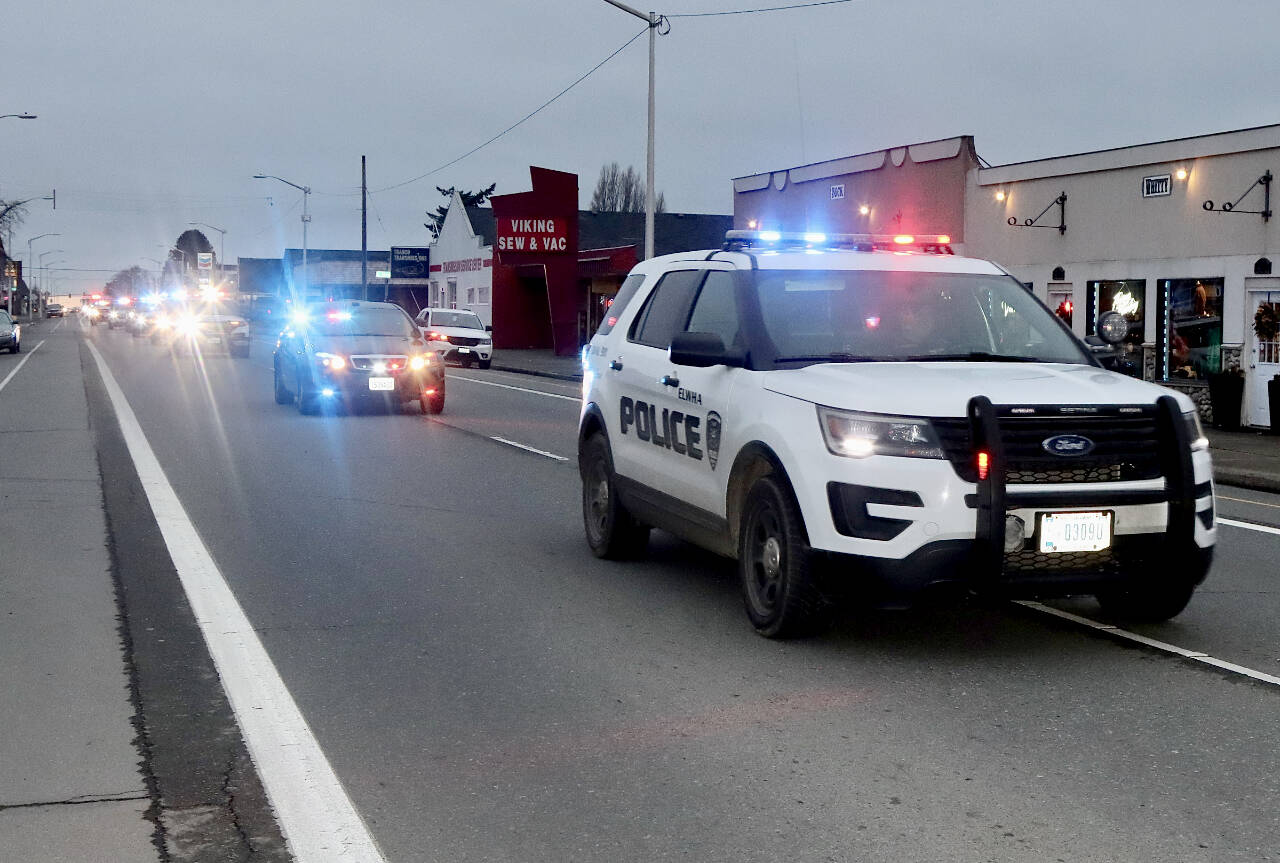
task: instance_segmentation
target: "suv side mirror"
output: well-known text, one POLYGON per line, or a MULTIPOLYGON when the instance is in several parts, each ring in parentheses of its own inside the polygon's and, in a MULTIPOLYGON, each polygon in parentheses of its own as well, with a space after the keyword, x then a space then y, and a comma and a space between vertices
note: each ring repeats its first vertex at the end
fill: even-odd
POLYGON ((491 325, 486 325, 484 329, 485 329, 486 332, 492 333, 493 331, 493 326, 491 325))
POLYGON ((744 367, 746 363, 746 356, 744 351, 726 348, 720 336, 714 333, 698 332, 684 332, 674 335, 669 350, 669 359, 673 364, 702 368, 720 365, 735 367, 744 367))

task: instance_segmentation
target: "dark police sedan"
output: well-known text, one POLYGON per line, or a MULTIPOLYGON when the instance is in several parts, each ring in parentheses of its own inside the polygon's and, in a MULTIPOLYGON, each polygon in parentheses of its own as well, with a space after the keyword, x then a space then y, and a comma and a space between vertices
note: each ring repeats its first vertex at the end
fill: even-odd
POLYGON ((302 413, 315 414, 327 405, 337 406, 370 400, 381 400, 397 406, 407 401, 418 401, 424 414, 442 412, 446 395, 443 363, 424 341, 411 318, 395 304, 357 301, 340 301, 308 306, 296 313, 279 338, 273 356, 275 401, 280 405, 295 402, 302 413))

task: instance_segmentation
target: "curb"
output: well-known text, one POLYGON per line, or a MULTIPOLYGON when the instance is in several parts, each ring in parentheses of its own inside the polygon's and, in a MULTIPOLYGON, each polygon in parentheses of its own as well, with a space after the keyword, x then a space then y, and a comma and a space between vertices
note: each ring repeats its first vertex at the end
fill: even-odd
POLYGON ((582 379, 582 375, 574 375, 555 373, 511 366, 501 365, 495 363, 490 366, 494 370, 540 377, 544 377, 552 379, 581 383, 582 379))
POLYGON ((1214 472, 1215 483, 1221 485, 1228 485, 1250 490, 1273 493, 1280 493, 1280 477, 1256 473, 1250 471, 1215 467, 1214 472))

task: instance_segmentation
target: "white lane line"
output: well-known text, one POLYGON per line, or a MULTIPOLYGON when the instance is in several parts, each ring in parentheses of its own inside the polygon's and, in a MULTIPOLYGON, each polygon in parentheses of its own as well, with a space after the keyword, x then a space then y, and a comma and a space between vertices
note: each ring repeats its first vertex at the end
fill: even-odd
POLYGON ((1218 518, 1216 522, 1234 527, 1247 529, 1276 535, 1280 535, 1280 528, 1223 518, 1218 518))
POLYGON ((1280 677, 1216 658, 1203 652, 1186 649, 1097 621, 1033 601, 1015 601, 1016 604, 1060 618, 1101 632, 1134 642, 1177 656, 1202 663, 1265 683, 1280 686, 1280 677))
POLYGON ((1276 504, 1252 500, 1248 499, 1244 499, 1218 494, 1217 497, 1219 500, 1223 500, 1246 503, 1260 506, 1280 509, 1280 504, 1276 504))
POLYGON ((101 374, 127 446, 169 552, 210 651, 252 757, 294 858, 301 863, 386 863, 383 855, 363 822, 164 473, 136 417, 96 345, 87 343, 101 374))
POLYGON ((563 462, 570 460, 566 457, 562 456, 545 451, 514 441, 497 436, 490 436, 491 440, 543 456, 555 460, 563 462))
POLYGON ((42 340, 36 344, 10 372, 0 383, 0 389, 1 391, 26 363, 30 359, 32 354, 42 346, 46 340, 42 340))
POLYGON ((462 380, 500 388, 534 394, 569 401, 576 403, 581 403, 581 397, 575 396, 569 396, 527 388, 466 377, 454 374, 447 375, 447 380, 462 380))

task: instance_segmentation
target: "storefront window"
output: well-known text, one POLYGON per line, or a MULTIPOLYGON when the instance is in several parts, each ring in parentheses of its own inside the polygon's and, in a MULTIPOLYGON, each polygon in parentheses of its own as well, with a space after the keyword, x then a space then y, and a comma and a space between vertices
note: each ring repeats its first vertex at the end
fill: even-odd
POLYGON ((1118 311, 1129 323, 1128 335, 1118 347, 1122 358, 1117 370, 1134 377, 1142 377, 1142 346, 1145 335, 1145 280, 1092 281, 1088 283, 1088 314, 1086 330, 1089 335, 1095 332, 1098 319, 1106 311, 1118 311))
POLYGON ((1161 337, 1159 346, 1161 362, 1159 372, 1161 380, 1205 380, 1208 374, 1219 372, 1221 368, 1223 278, 1208 279, 1172 279, 1160 281, 1161 337))

